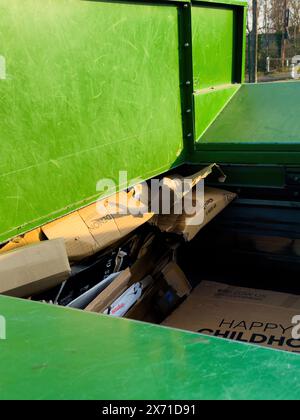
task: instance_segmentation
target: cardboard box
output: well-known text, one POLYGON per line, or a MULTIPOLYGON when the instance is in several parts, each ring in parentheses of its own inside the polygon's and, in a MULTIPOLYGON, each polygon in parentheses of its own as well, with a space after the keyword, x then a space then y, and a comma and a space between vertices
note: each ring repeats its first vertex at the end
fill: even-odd
POLYGON ((160 238, 156 238, 151 244, 144 255, 140 258, 129 268, 121 272, 119 276, 101 293, 89 304, 85 310, 99 313, 104 311, 108 307, 132 285, 141 281, 150 275, 155 275, 157 269, 170 253, 169 245, 160 240, 160 238))
POLYGON ((16 297, 27 297, 39 293, 56 286, 66 280, 70 275, 71 271, 63 239, 59 239, 51 241, 45 241, 32 245, 23 247, 0 255, 0 293, 16 297))
MULTIPOLYGON (((186 241, 191 241, 196 236, 198 232, 223 210, 236 198, 236 194, 223 190, 206 187, 204 197, 204 208, 199 206, 199 211, 192 215, 187 215, 184 211, 182 215, 173 214, 167 215, 159 215, 156 220, 156 223, 160 230, 164 232, 174 232, 183 235, 186 241), (202 218, 198 216, 200 212, 204 212, 204 218, 201 224, 196 221, 202 218)), ((196 200, 196 195, 193 191, 193 200, 196 200)))
POLYGON ((153 214, 149 213, 135 216, 131 214, 114 214, 114 205, 118 206, 118 201, 122 199, 127 194, 123 192, 100 202, 101 206, 100 212, 98 203, 93 204, 44 226, 42 229, 48 239, 64 238, 68 256, 71 261, 77 261, 93 255, 121 239, 152 218, 153 214))
POLYGON ((293 317, 300 314, 300 296, 261 290, 229 286, 225 284, 203 281, 191 294, 182 305, 164 321, 163 325, 228 339, 294 352, 300 352, 300 340, 292 339, 292 330, 295 326, 292 322, 293 317))
POLYGON ((163 266, 159 270, 161 275, 156 278, 154 283, 146 290, 137 302, 126 314, 126 318, 155 323, 160 323, 165 316, 170 313, 182 298, 190 293, 191 287, 185 275, 178 265, 174 261, 168 262, 162 261, 163 266))

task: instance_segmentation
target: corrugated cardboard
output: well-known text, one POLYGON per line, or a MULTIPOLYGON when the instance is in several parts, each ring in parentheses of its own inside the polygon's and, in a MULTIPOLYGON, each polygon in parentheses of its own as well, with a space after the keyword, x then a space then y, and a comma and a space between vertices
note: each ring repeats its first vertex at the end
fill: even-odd
POLYGON ((270 347, 275 349, 296 352, 300 352, 300 340, 292 339, 292 330, 294 326, 292 322, 293 317, 300 314, 300 296, 286 294, 268 291, 229 286, 221 283, 203 281, 191 294, 181 306, 176 310, 164 321, 163 325, 239 341, 270 347))
MULTIPOLYGON (((221 175, 219 178, 219 182, 225 182, 226 176, 221 169, 220 166, 214 163, 210 165, 191 175, 184 177, 180 174, 176 174, 163 177, 160 182, 162 189, 156 192, 156 197, 152 190, 151 198, 155 204, 160 203, 160 209, 164 208, 163 207, 163 203, 162 190, 169 192, 170 206, 172 208, 178 203, 182 201, 185 196, 191 192, 194 187, 209 176, 213 172, 214 168, 218 169, 221 175)), ((156 210, 157 215, 162 212, 156 210)), ((155 219, 152 221, 155 222, 155 219)))
POLYGON ((40 228, 32 231, 24 235, 15 238, 0 249, 0 254, 5 253, 18 248, 36 243, 40 242, 42 240, 42 236, 43 236, 40 228))
POLYGON ((66 280, 70 275, 71 271, 63 238, 51 241, 44 241, 33 245, 22 247, 4 254, 0 255, 0 293, 17 297, 27 297, 39 293, 56 286, 66 280))
POLYGON ((134 216, 130 214, 112 214, 111 211, 114 203, 118 202, 120 196, 127 193, 119 193, 115 197, 101 201, 102 209, 100 213, 98 204, 93 204, 51 223, 45 225, 42 229, 44 233, 49 239, 64 238, 68 255, 71 261, 76 261, 92 255, 116 242, 149 220, 154 214, 148 213, 142 215, 134 216))
MULTIPOLYGON (((187 241, 191 241, 204 226, 205 226, 215 217, 231 202, 236 198, 236 194, 223 190, 207 187, 205 188, 204 203, 204 219, 202 224, 198 224, 194 221, 199 219, 199 212, 193 215, 187 215, 185 212, 181 215, 174 214, 166 215, 159 215, 156 220, 156 223, 160 230, 164 232, 172 232, 182 234, 187 241)), ((194 190, 193 195, 193 200, 196 200, 196 193, 194 190)), ((203 211, 202 207, 201 211, 203 211)))

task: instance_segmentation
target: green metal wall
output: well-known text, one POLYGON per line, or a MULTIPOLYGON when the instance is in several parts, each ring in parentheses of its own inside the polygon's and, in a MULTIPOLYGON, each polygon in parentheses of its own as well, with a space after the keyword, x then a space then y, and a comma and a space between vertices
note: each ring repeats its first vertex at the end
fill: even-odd
POLYGON ((235 57, 234 43, 235 33, 235 10, 233 7, 196 4, 192 10, 193 51, 194 90, 198 91, 205 88, 210 88, 219 85, 224 85, 231 84, 235 82, 234 66, 233 65, 235 57))
POLYGON ((102 178, 117 178, 119 170, 127 170, 129 179, 151 177, 183 162, 183 143, 179 70, 179 47, 178 6, 170 2, 164 5, 143 3, 136 4, 70 0, 0 0, 0 54, 6 58, 7 79, 0 81, 0 179, 0 242, 95 200, 98 196, 95 183, 102 178))

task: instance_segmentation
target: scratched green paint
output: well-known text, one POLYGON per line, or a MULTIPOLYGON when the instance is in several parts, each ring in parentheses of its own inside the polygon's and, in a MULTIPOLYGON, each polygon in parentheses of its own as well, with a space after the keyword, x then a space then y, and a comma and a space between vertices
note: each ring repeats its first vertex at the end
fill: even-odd
POLYGON ((234 54, 235 18, 235 12, 233 8, 220 7, 215 5, 203 6, 204 5, 196 6, 192 10, 193 40, 193 62, 194 84, 194 89, 199 90, 212 87, 218 85, 230 84, 234 82, 234 54))
POLYGON ((101 194, 96 191, 96 182, 103 177, 117 180, 118 170, 127 170, 129 179, 151 177, 183 162, 183 142, 179 85, 178 14, 177 5, 110 3, 69 0, 0 0, 0 54, 7 59, 7 80, 0 80, 0 179, 0 242, 95 200, 101 194))
POLYGON ((300 399, 299 371, 300 367, 300 356, 223 340, 131 321, 94 314, 0 296, 1 313, 7 318, 7 341, 0 340, 0 399, 300 399))
POLYGON ((196 141, 201 137, 206 130, 219 114, 239 88, 241 86, 234 83, 237 72, 236 65, 236 56, 238 53, 236 49, 237 19, 236 20, 237 12, 236 8, 213 4, 204 4, 198 3, 192 10, 193 40, 193 59, 194 91, 195 137, 196 141))
POLYGON ((240 85, 231 85, 227 87, 219 90, 217 89, 211 89, 207 91, 198 92, 194 94, 195 118, 196 139, 200 138, 212 123, 213 123, 220 113, 240 88, 240 85))

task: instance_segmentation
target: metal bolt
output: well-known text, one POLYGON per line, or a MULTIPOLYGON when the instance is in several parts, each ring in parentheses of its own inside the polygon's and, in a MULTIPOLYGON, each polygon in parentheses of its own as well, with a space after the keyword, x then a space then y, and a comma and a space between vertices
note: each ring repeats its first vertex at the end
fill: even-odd
POLYGON ((187 113, 191 113, 191 109, 187 109, 186 112, 187 113))
POLYGON ((186 9, 189 5, 188 4, 184 4, 184 6, 186 9))
POLYGON ((188 86, 192 83, 190 81, 186 81, 186 85, 188 86))
POLYGON ((187 43, 184 44, 184 47, 187 48, 191 45, 187 42, 187 43))
POLYGON ((192 133, 188 133, 187 136, 189 138, 193 137, 192 136, 192 133))

